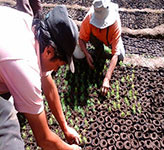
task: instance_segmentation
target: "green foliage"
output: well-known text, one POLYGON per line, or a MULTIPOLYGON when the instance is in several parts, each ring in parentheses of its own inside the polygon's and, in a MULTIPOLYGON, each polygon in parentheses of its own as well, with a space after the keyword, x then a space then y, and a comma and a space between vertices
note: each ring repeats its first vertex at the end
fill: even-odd
POLYGON ((52 125, 53 123, 53 119, 51 117, 49 120, 49 124, 52 125))
POLYGON ((136 105, 134 104, 132 104, 132 108, 133 114, 136 114, 136 105))
POLYGON ((71 113, 69 109, 66 113, 66 119, 68 119, 71 115, 71 113))
POLYGON ((108 90, 107 95, 108 100, 110 97, 110 92, 108 90))
POLYGON ((121 117, 125 117, 126 116, 125 112, 122 111, 121 113, 121 117))
POLYGON ((75 124, 74 129, 77 131, 79 131, 79 127, 76 125, 75 124))
POLYGON ((94 104, 89 98, 87 101, 87 107, 91 107, 95 105, 94 104))
POLYGON ((27 145, 26 150, 31 150, 29 145, 28 147, 27 145))
POLYGON ((22 132, 22 137, 24 140, 27 136, 25 132, 22 132))
POLYGON ((69 121, 72 127, 74 124, 74 123, 72 119, 69 120, 69 121))
POLYGON ((117 90, 116 95, 116 99, 118 100, 120 96, 119 97, 119 92, 117 90))
POLYGON ((120 103, 117 103, 117 107, 120 111, 121 107, 120 103))
POLYGON ((81 117, 85 117, 85 112, 83 108, 79 106, 78 107, 78 112, 83 116, 81 117))
POLYGON ((120 60, 119 64, 121 67, 125 67, 125 65, 122 60, 121 62, 120 60))
POLYGON ((113 90, 114 88, 115 90, 115 84, 114 83, 111 85, 113 90))
POLYGON ((107 53, 112 54, 111 49, 112 48, 107 47, 109 46, 104 45, 104 51, 107 53))
POLYGON ((30 136, 31 135, 33 134, 33 133, 31 129, 29 131, 30 136))
POLYGON ((111 96, 114 96, 114 89, 112 89, 111 92, 111 96))
POLYGON ((124 100, 126 105, 129 107, 130 105, 129 101, 127 97, 125 97, 124 100))
POLYGON ((122 84, 123 83, 125 82, 125 78, 123 76, 121 79, 122 84))
POLYGON ((110 112, 112 111, 112 107, 110 105, 108 108, 109 113, 110 112))
POLYGON ((116 111, 117 108, 117 103, 114 101, 112 101, 113 107, 116 111))
POLYGON ((88 125, 88 121, 86 120, 84 120, 85 125, 87 128, 88 125))
POLYGON ((127 111, 127 116, 130 116, 131 112, 130 114, 130 111, 127 111))
POLYGON ((83 141, 86 145, 87 141, 87 139, 84 135, 83 137, 83 141))
POLYGON ((129 98, 132 100, 133 96, 133 94, 132 90, 129 90, 128 93, 129 98))

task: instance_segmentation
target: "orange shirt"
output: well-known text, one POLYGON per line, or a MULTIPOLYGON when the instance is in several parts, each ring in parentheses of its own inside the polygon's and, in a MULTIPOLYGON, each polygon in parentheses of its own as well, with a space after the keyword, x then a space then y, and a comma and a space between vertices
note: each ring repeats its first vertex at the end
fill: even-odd
POLYGON ((100 29, 96 27, 91 24, 90 23, 90 19, 92 14, 90 12, 84 19, 81 25, 80 30, 79 38, 87 42, 90 40, 90 35, 91 33, 95 36, 107 46, 109 46, 108 43, 112 46, 112 55, 117 54, 119 55, 124 49, 122 42, 121 35, 121 24, 119 18, 118 16, 118 18, 113 25, 109 26, 108 38, 108 42, 107 43, 107 38, 106 36, 107 32, 107 28, 103 29, 100 29))

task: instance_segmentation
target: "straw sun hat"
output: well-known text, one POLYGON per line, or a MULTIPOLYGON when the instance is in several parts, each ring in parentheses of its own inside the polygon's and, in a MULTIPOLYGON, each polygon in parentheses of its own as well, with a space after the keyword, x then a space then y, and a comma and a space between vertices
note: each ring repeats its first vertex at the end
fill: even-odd
POLYGON ((114 3, 113 3, 109 0, 94 0, 93 3, 93 7, 90 9, 93 9, 93 13, 91 17, 90 24, 91 24, 97 27, 98 28, 103 29, 111 25, 116 21, 118 14, 118 5, 114 3))

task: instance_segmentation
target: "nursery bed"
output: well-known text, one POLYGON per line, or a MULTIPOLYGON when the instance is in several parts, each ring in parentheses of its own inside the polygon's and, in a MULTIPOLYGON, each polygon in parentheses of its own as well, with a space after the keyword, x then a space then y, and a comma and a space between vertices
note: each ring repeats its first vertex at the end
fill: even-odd
MULTIPOLYGON (((67 65, 60 67, 58 71, 52 74, 58 88, 64 113, 70 126, 74 127, 81 136, 81 145, 84 150, 117 150, 121 149, 140 150, 150 149, 157 150, 164 150, 164 71, 164 67, 151 68, 137 65, 123 63, 115 68, 111 81, 110 91, 106 97, 101 95, 100 90, 105 73, 110 61, 102 59, 101 58, 100 63, 95 62, 95 70, 90 70, 86 61, 85 58, 81 60, 74 59, 76 72, 74 74, 70 73, 67 65)), ((163 10, 164 4, 163 0, 141 0, 137 1, 131 0, 112 0, 120 5, 118 7, 129 9, 139 9, 141 10, 147 8, 154 10, 160 9, 161 13, 157 12, 135 11, 130 12, 126 11, 119 11, 123 26, 133 29, 138 29, 153 28, 164 23, 163 10)), ((158 37, 142 36, 122 35, 122 36, 127 55, 136 54, 145 58, 164 58, 164 41, 163 36, 158 37)), ((42 150, 37 145, 31 129, 28 123, 23 116, 18 114, 20 120, 22 137, 25 142, 25 150, 42 150)), ((45 106, 49 127, 65 141, 65 137, 49 108, 46 99, 45 102, 45 106)), ((75 4, 89 8, 93 4, 91 0, 87 1, 77 0, 41 0, 45 4, 66 4, 71 5, 75 4)), ((79 9, 69 7, 68 11, 71 17, 75 20, 82 21, 88 9, 79 9)), ((44 7, 43 11, 45 15, 53 7, 44 7)), ((0 3, 1 5, 14 6, 4 1, 0 3)))

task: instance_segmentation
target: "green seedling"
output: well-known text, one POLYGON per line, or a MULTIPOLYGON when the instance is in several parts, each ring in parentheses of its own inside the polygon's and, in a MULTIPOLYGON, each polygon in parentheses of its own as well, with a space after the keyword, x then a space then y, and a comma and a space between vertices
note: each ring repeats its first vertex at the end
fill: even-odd
POLYGON ((71 112, 69 111, 67 111, 66 115, 66 119, 67 119, 71 116, 71 112))
POLYGON ((133 96, 134 100, 137 100, 137 96, 133 95, 135 96, 133 96))
POLYGON ((127 75, 126 79, 129 83, 130 82, 130 78, 129 75, 127 75))
MULTIPOLYGON (((63 98, 64 98, 64 93, 61 93, 60 97, 63 98)), ((63 101, 64 101, 64 100, 63 99, 63 101)))
POLYGON ((111 90, 111 95, 114 96, 114 89, 111 90))
POLYGON ((80 144, 84 143, 83 142, 81 133, 79 139, 80 144))
POLYGON ((140 114, 142 110, 140 102, 138 102, 137 105, 138 109, 137 107, 137 110, 140 114))
POLYGON ((115 88, 115 84, 114 83, 111 85, 114 90, 115 88))
POLYGON ((117 103, 117 107, 120 111, 121 107, 120 103, 117 103))
POLYGON ((68 96, 67 100, 70 104, 71 101, 71 98, 69 97, 68 96))
POLYGON ((74 107, 74 111, 77 112, 78 112, 78 106, 76 104, 74 107))
POLYGON ((90 120, 90 122, 93 122, 94 121, 92 117, 90 120))
POLYGON ((84 90, 84 86, 81 86, 80 91, 82 94, 84 90))
POLYGON ((33 134, 33 133, 31 129, 29 131, 30 136, 31 135, 33 134))
POLYGON ((94 113, 96 111, 94 107, 93 106, 92 110, 94 113))
POLYGON ((55 131, 57 135, 59 132, 59 130, 57 129, 55 131))
POLYGON ((108 90, 107 95, 108 100, 110 97, 110 92, 108 90))
POLYGON ((79 127, 76 125, 75 124, 74 129, 77 131, 79 131, 79 127))
POLYGON ((29 145, 28 147, 27 145, 26 150, 31 150, 29 145))
POLYGON ((139 107, 138 106, 137 110, 141 115, 142 110, 142 109, 143 108, 139 107))
POLYGON ((107 104, 104 104, 104 107, 107 108, 107 104))
POLYGON ((104 45, 104 51, 107 53, 112 54, 111 48, 107 47, 109 46, 104 45))
POLYGON ((134 85, 133 83, 131 87, 132 87, 132 88, 133 90, 135 86, 134 85))
POLYGON ((49 120, 49 124, 52 125, 53 123, 53 119, 51 117, 49 120))
POLYGON ((75 87, 75 93, 79 92, 78 91, 77 87, 75 87))
POLYGON ((122 60, 121 62, 120 60, 119 64, 121 67, 125 67, 125 65, 122 60))
POLYGON ((87 101, 87 107, 91 107, 95 105, 94 104, 89 98, 87 101))
POLYGON ((113 111, 112 110, 111 106, 109 106, 108 109, 109 112, 113 111))
POLYGON ((83 101, 85 98, 84 92, 80 97, 80 101, 83 101))
POLYGON ((106 70, 108 69, 106 65, 104 65, 104 71, 108 71, 106 70))
POLYGON ((26 129, 26 125, 25 124, 22 128, 24 131, 26 129))
POLYGON ((121 117, 125 117, 125 112, 122 111, 121 113, 121 117))
POLYGON ((115 101, 112 101, 113 105, 113 107, 116 111, 117 108, 117 105, 115 101))
POLYGON ((98 100, 98 104, 101 104, 100 100, 98 100))
POLYGON ((63 86, 62 89, 65 90, 66 90, 66 86, 63 86))
POLYGON ((121 79, 122 84, 123 83, 125 82, 125 78, 123 76, 121 79))
POLYGON ((65 103, 61 103, 62 105, 63 112, 67 111, 66 110, 66 106, 65 103))
POLYGON ((135 76, 133 72, 132 75, 132 80, 134 80, 135 76))
POLYGON ((83 137, 83 141, 86 145, 87 141, 87 139, 84 135, 83 137))
POLYGON ((139 93, 135 90, 134 94, 137 95, 139 93))
POLYGON ((133 94, 132 90, 129 90, 128 93, 130 99, 132 100, 133 96, 133 94))
POLYGON ((127 111, 127 116, 130 116, 131 112, 130 114, 130 111, 127 111))
POLYGON ((88 125, 88 121, 86 120, 84 121, 86 128, 88 125))
POLYGON ((33 140, 32 136, 31 138, 30 136, 29 141, 32 142, 33 140))
POLYGON ((129 101, 127 97, 125 97, 124 100, 126 105, 129 106, 130 106, 130 105, 129 101))
POLYGON ((23 132, 22 134, 22 138, 25 139, 27 137, 26 133, 23 132))
POLYGON ((74 123, 72 119, 69 120, 69 121, 72 127, 74 124, 74 123))
POLYGON ((83 111, 85 110, 81 111, 81 114, 84 119, 85 116, 85 112, 83 111))
POLYGON ((60 84, 60 80, 58 78, 56 82, 57 84, 58 86, 60 84))
POLYGON ((119 97, 119 92, 117 90, 116 95, 116 99, 118 100, 120 96, 119 97))
POLYGON ((133 114, 136 114, 136 105, 134 104, 132 104, 132 108, 133 114))

